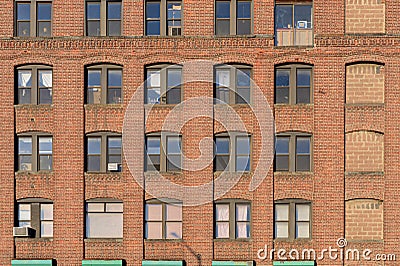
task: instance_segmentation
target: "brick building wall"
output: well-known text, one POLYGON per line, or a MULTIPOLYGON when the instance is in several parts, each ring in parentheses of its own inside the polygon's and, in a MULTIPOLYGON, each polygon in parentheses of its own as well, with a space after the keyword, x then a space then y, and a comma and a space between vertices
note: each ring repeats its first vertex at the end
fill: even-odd
MULTIPOLYGON (((398 224, 400 196, 398 185, 400 144, 400 129, 398 125, 400 92, 397 87, 400 81, 398 23, 399 5, 394 1, 379 2, 353 1, 313 1, 314 46, 310 47, 274 47, 274 0, 253 1, 253 36, 214 37, 214 1, 184 0, 184 37, 144 37, 144 1, 123 1, 123 34, 122 38, 84 37, 84 2, 53 0, 53 38, 14 38, 14 2, 7 0, 0 5, 0 80, 3 86, 0 95, 1 108, 0 179, 0 265, 10 265, 12 259, 55 259, 58 265, 81 265, 83 259, 124 259, 127 265, 141 265, 142 260, 184 260, 187 265, 211 265, 213 261, 255 261, 256 265, 272 265, 272 261, 257 259, 257 251, 267 245, 270 249, 312 248, 319 250, 333 246, 338 238, 346 237, 350 248, 371 248, 376 253, 399 253, 398 241, 400 232, 398 224), (122 173, 85 174, 84 159, 85 134, 107 130, 122 134, 124 116, 131 98, 143 81, 145 66, 158 63, 179 63, 196 59, 209 60, 221 63, 239 63, 253 66, 253 78, 272 108, 277 133, 292 131, 310 133, 313 137, 313 171, 305 173, 274 173, 272 167, 267 173, 263 182, 254 192, 247 191, 253 172, 243 176, 224 197, 251 200, 252 231, 250 240, 213 240, 213 203, 183 209, 183 239, 179 241, 144 240, 144 201, 154 197, 144 192, 135 179, 149 178, 143 174, 144 133, 159 131, 172 107, 162 106, 153 109, 148 121, 144 124, 145 107, 141 98, 133 103, 140 108, 129 120, 137 134, 128 139, 132 145, 125 153, 122 173), (84 105, 84 66, 97 63, 111 63, 123 66, 123 103, 118 105, 84 105), (313 65, 313 103, 302 105, 274 105, 274 88, 275 66, 287 63, 304 63, 313 65), (124 236, 122 240, 85 239, 85 201, 94 198, 114 198, 124 202, 124 236), (12 231, 16 218, 16 201, 25 198, 45 198, 54 201, 54 239, 13 238, 12 231), (49 106, 15 106, 15 67, 26 64, 45 64, 53 67, 53 104, 49 106), (312 202, 312 237, 307 240, 288 241, 274 240, 274 201, 283 199, 302 199, 312 202), (15 173, 16 134, 33 131, 50 133, 53 137, 53 173, 15 173), (127 160, 137 162, 128 170, 127 160), (372 35, 345 35, 348 33, 368 33, 372 35)), ((182 129, 184 151, 191 159, 199 155, 198 141, 224 131, 209 119, 195 118, 182 129)), ((180 175, 166 177, 178 183, 191 186, 206 183, 214 179, 212 166, 195 172, 185 171, 180 175)), ((183 85, 185 100, 197 96, 213 96, 213 84, 196 82, 183 85)), ((254 139, 254 143, 260 143, 260 132, 248 107, 235 106, 254 139)), ((344 265, 340 260, 322 260, 317 265, 344 265)), ((362 265, 397 265, 395 261, 382 263, 371 261, 362 265)), ((255 144, 252 158, 264 158, 255 144)), ((212 146, 206 146, 208 155, 213 153, 212 146)), ((356 262, 346 262, 345 265, 360 265, 356 262)))

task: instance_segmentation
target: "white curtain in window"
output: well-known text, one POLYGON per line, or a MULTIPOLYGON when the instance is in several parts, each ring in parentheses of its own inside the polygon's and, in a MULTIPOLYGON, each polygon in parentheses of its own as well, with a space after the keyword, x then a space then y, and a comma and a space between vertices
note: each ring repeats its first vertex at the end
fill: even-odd
POLYGON ((227 204, 217 204, 216 207, 216 220, 219 221, 229 221, 229 205, 227 204))
POLYGON ((216 225, 216 238, 229 238, 229 222, 218 222, 216 225))
POLYGON ((18 74, 18 82, 19 87, 30 87, 31 77, 31 71, 19 71, 18 74))
POLYGON ((52 71, 40 71, 39 80, 41 88, 42 87, 46 87, 51 88, 52 86, 52 71))
POLYGON ((230 71, 228 70, 218 70, 217 73, 217 82, 219 86, 223 86, 228 87, 230 86, 230 71))
POLYGON ((247 221, 251 220, 249 218, 250 209, 249 211, 250 206, 249 205, 239 204, 240 205, 236 205, 236 217, 237 221, 247 221))
POLYGON ((249 236, 249 224, 246 222, 238 222, 237 225, 237 237, 240 238, 248 238, 249 236))

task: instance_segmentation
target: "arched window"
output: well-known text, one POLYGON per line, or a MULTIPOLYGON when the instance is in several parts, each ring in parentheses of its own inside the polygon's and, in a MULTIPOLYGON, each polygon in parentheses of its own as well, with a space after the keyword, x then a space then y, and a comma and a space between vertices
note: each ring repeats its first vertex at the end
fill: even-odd
POLYGON ((17 76, 16 80, 16 84, 18 95, 17 100, 17 104, 52 104, 52 69, 50 66, 40 65, 27 65, 16 68, 16 72, 17 76))
POLYGON ((30 133, 18 134, 17 138, 18 142, 18 161, 17 170, 20 171, 34 172, 43 171, 52 171, 53 167, 52 162, 52 148, 53 139, 51 135, 47 133, 36 132, 34 133, 30 133))

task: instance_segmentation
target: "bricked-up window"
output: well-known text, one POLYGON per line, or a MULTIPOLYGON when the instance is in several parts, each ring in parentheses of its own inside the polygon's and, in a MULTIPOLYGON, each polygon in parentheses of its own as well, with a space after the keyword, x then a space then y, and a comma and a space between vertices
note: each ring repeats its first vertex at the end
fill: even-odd
POLYGON ((149 134, 146 137, 146 171, 176 172, 181 171, 182 165, 182 151, 181 136, 178 134, 161 132, 163 133, 159 133, 149 134))
POLYGON ((301 200, 283 200, 275 202, 274 228, 274 237, 277 239, 306 239, 311 238, 311 203, 301 200))
POLYGON ((181 66, 175 65, 154 65, 146 68, 146 79, 145 104, 179 104, 182 99, 182 92, 181 88, 182 80, 182 70, 181 66))
POLYGON ((252 72, 251 67, 247 66, 239 65, 226 65, 224 66, 218 66, 215 68, 214 83, 215 88, 214 91, 215 103, 238 104, 250 104, 251 98, 251 80, 252 72))
POLYGON ((31 172, 44 171, 52 171, 52 136, 40 133, 33 133, 29 134, 22 134, 18 136, 18 171, 27 171, 31 172))
POLYGON ((251 156, 251 138, 248 134, 244 133, 236 132, 230 132, 216 135, 214 139, 215 142, 214 151, 215 156, 214 161, 214 171, 245 172, 250 172, 251 156))
POLYGON ((86 203, 86 238, 123 238, 123 203, 120 201, 112 199, 97 199, 93 200, 88 200, 86 203))
POLYGON ((311 171, 312 167, 312 139, 311 135, 300 133, 283 133, 276 136, 275 155, 275 171, 280 172, 307 172, 311 171))
POLYGON ((150 36, 178 36, 182 34, 182 1, 174 1, 162 0, 158 1, 154 0, 147 0, 145 10, 145 35, 150 36))
POLYGON ((86 68, 86 104, 122 104, 122 71, 121 67, 113 65, 95 65, 86 68))
POLYGON ((102 0, 97 1, 86 0, 86 36, 121 36, 121 13, 122 5, 121 1, 113 0, 102 0))
POLYGON ((221 0, 217 0, 215 4, 215 35, 247 35, 252 34, 252 1, 235 0, 227 1, 221 0))
POLYGON ((17 68, 16 72, 17 78, 16 78, 18 98, 17 96, 17 104, 52 104, 52 68, 47 66, 40 65, 36 66, 29 65, 17 68))
POLYGON ((214 219, 215 223, 214 228, 214 237, 217 239, 245 239, 250 238, 251 218, 251 209, 250 202, 242 200, 220 200, 215 203, 214 214, 214 219))
POLYGON ((280 1, 277 1, 275 7, 275 46, 299 46, 303 45, 307 46, 313 44, 313 16, 312 18, 313 9, 312 2, 296 3, 291 4, 289 3, 280 3, 280 1))
POLYGON ((313 86, 313 70, 311 66, 305 65, 286 65, 275 68, 275 104, 309 104, 312 102, 313 86))
POLYGON ((169 200, 164 201, 154 200, 148 200, 145 205, 145 239, 182 239, 182 203, 177 201, 169 200))
POLYGON ((34 229, 35 233, 34 237, 39 238, 53 238, 53 204, 51 201, 44 199, 26 199, 18 201, 17 208, 18 206, 17 219, 17 227, 29 227, 34 229))
POLYGON ((48 37, 52 35, 52 2, 39 0, 23 1, 17 0, 15 3, 16 10, 15 15, 16 20, 15 23, 15 35, 19 37, 48 37))
POLYGON ((120 135, 114 133, 104 132, 102 133, 98 133, 88 134, 87 137, 86 162, 86 172, 122 172, 122 139, 120 135))

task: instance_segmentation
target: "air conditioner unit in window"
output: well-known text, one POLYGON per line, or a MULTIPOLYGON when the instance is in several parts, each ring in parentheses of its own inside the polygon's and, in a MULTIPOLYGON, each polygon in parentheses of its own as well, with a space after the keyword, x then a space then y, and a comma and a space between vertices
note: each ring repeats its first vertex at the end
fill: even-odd
POLYGON ((21 163, 20 168, 21 171, 31 171, 32 169, 32 164, 30 163, 21 163))
POLYGON ((168 29, 168 35, 171 36, 180 36, 181 34, 181 26, 169 26, 168 29))
POLYGON ((121 164, 115 163, 108 163, 107 169, 109 170, 107 171, 120 171, 121 164))
POLYGON ((33 237, 35 233, 35 230, 33 228, 29 227, 14 227, 13 230, 13 236, 16 237, 33 237))
POLYGON ((304 29, 309 28, 307 27, 308 25, 307 21, 297 21, 297 28, 300 29, 304 29))

